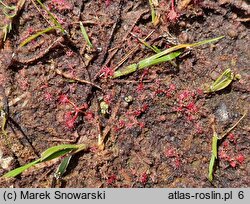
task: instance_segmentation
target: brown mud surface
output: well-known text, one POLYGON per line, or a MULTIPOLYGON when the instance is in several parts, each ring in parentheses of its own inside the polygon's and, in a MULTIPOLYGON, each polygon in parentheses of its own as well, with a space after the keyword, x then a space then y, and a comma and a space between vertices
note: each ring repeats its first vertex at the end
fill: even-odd
MULTIPOLYGON (((169 13, 171 9, 171 1, 161 0, 156 8, 161 20, 157 26, 152 26, 149 1, 105 0, 47 0, 43 2, 57 18, 67 32, 64 36, 60 31, 51 31, 37 38, 20 48, 20 43, 29 36, 53 25, 51 20, 46 21, 43 16, 49 18, 39 5, 40 14, 31 0, 27 0, 13 21, 12 28, 5 41, 0 42, 0 88, 1 104, 9 104, 9 119, 6 127, 7 139, 1 132, 0 147, 0 176, 39 157, 47 148, 61 144, 87 144, 90 148, 84 152, 80 152, 73 157, 63 178, 55 184, 59 187, 250 187, 250 154, 249 113, 219 144, 219 158, 214 171, 214 179, 212 183, 207 179, 211 150, 211 145, 213 133, 211 120, 215 119, 215 128, 219 135, 235 124, 249 107, 250 71, 250 35, 249 26, 250 8, 248 0, 207 0, 175 1, 178 18, 173 20, 169 13), (177 58, 174 63, 164 63, 115 79, 108 77, 123 57, 133 49, 137 48, 121 66, 121 68, 155 53, 141 44, 133 35, 144 38, 154 30, 147 42, 163 50, 171 46, 182 43, 191 43, 224 35, 225 37, 217 42, 194 48, 177 58), (211 84, 226 68, 231 68, 232 72, 241 75, 241 79, 233 81, 230 86, 216 93, 204 94, 202 90, 205 86, 211 84), (68 97, 77 107, 84 107, 72 124, 72 105, 63 102, 63 96, 68 97), (89 48, 80 31, 79 21, 82 21, 94 47, 89 48), (98 135, 106 136, 104 150, 98 147, 98 135), (90 81, 103 89, 71 79, 75 78, 90 81), (101 113, 100 103, 104 101, 109 107, 105 114, 101 113)), ((15 178, 10 179, 0 178, 0 187, 51 187, 53 176, 62 159, 58 158, 31 168, 15 178)), ((1 10, 0 17, 2 27, 6 21, 5 16, 1 10)), ((6 0, 7 5, 16 5, 18 0, 6 0)), ((0 30, 0 38, 4 33, 0 30)))

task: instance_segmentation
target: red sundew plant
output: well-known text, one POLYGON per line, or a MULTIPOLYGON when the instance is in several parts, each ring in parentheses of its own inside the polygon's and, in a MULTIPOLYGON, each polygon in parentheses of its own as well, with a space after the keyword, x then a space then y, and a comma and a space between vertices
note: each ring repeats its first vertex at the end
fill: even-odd
POLYGON ((44 99, 49 102, 53 100, 53 97, 51 93, 47 92, 45 92, 44 95, 44 99))
POLYGON ((95 117, 94 113, 90 111, 86 112, 85 113, 85 119, 89 121, 93 121, 93 120, 95 117))
POLYGON ((236 159, 241 165, 243 163, 245 159, 244 155, 240 154, 236 157, 236 159))
POLYGON ((100 76, 99 74, 100 77, 109 78, 113 76, 114 74, 114 70, 112 68, 105 66, 101 68, 103 69, 100 70, 100 76))
POLYGON ((105 0, 105 3, 106 7, 110 6, 111 2, 111 0, 105 0))
POLYGON ((236 139, 234 134, 232 133, 231 133, 226 137, 230 140, 229 141, 234 143, 235 145, 236 143, 236 139))
POLYGON ((165 152, 165 156, 170 158, 171 157, 176 157, 177 156, 175 148, 168 148, 165 152))
POLYGON ((136 90, 137 93, 139 93, 143 91, 144 89, 144 84, 141 82, 140 82, 137 87, 136 90))
POLYGON ((75 104, 75 103, 70 100, 69 99, 67 95, 63 94, 61 96, 60 94, 58 101, 60 102, 58 103, 65 104, 67 103, 70 104, 72 107, 73 105, 74 111, 67 112, 65 115, 65 123, 66 127, 70 129, 74 128, 75 123, 80 113, 84 113, 82 112, 88 108, 88 105, 86 103, 79 107, 76 105, 75 104))
POLYGON ((110 185, 114 183, 117 179, 116 175, 115 174, 111 174, 113 175, 109 176, 106 183, 108 184, 106 185, 110 185))
POLYGON ((170 21, 172 22, 176 22, 179 17, 179 15, 176 11, 174 3, 174 0, 171 0, 171 9, 167 16, 170 21))
POLYGON ((148 175, 145 171, 141 176, 140 178, 140 182, 144 185, 147 183, 148 179, 148 175))

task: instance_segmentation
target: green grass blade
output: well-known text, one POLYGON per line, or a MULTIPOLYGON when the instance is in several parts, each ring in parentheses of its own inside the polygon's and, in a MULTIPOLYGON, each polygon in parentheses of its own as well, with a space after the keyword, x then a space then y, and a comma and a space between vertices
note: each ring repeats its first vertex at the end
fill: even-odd
POLYGON ((113 78, 121 77, 122 76, 127 75, 134 72, 139 69, 141 69, 158 64, 160 63, 169 61, 174 59, 180 55, 181 53, 181 51, 177 51, 172 53, 171 53, 165 56, 160 57, 153 60, 148 60, 148 58, 145 59, 141 61, 137 64, 136 63, 128 66, 123 69, 118 70, 114 72, 113 78))
POLYGON ((89 38, 85 28, 84 27, 82 23, 83 22, 80 22, 80 26, 81 32, 84 38, 89 46, 90 47, 92 48, 93 46, 89 38))
POLYGON ((66 171, 70 161, 72 157, 72 155, 68 157, 65 157, 59 166, 55 174, 55 178, 57 179, 61 178, 66 171))
POLYGON ((42 153, 41 158, 25 165, 15 169, 3 175, 3 177, 14 177, 20 174, 24 171, 38 163, 39 163, 51 160, 63 155, 64 155, 72 151, 74 151, 74 153, 84 150, 88 147, 87 146, 83 144, 76 145, 70 144, 64 144, 62 145, 54 146, 48 149, 42 153))
POLYGON ((211 43, 219 40, 225 37, 223 36, 222 36, 215 38, 206 40, 199 42, 191 44, 182 44, 174 46, 163 51, 148 58, 147 58, 149 61, 161 57, 174 51, 179 50, 184 48, 188 48, 195 47, 209 43, 211 43))
POLYGON ((211 183, 213 179, 213 172, 214 168, 215 160, 216 159, 214 155, 212 154, 210 161, 209 167, 209 171, 208 178, 211 183))
POLYGON ((199 42, 191 44, 181 44, 167 49, 163 51, 145 59, 140 61, 139 63, 130 65, 120 70, 115 71, 113 78, 115 78, 129 74, 134 72, 138 69, 142 69, 142 68, 150 66, 163 62, 165 62, 165 60, 159 59, 162 57, 166 55, 168 55, 169 56, 165 58, 171 58, 170 60, 174 59, 175 58, 181 54, 181 52, 177 50, 199 46, 205 44, 214 42, 219 40, 223 38, 225 36, 221 36, 216 38, 206 40, 199 42), (168 53, 172 53, 173 52, 175 53, 172 55, 168 53), (179 52, 174 52, 177 51, 179 52))
POLYGON ((23 41, 20 45, 20 47, 23 47, 24 46, 33 40, 42 35, 53 30, 55 30, 60 27, 50 27, 46 29, 45 29, 34 34, 29 37, 23 41))
POLYGON ((151 15, 153 25, 155 22, 156 17, 156 13, 154 8, 153 1, 151 0, 149 0, 150 7, 151 9, 151 15))
POLYGON ((64 34, 67 33, 63 28, 62 26, 54 16, 47 8, 40 0, 36 0, 40 5, 47 13, 50 17, 56 26, 59 27, 63 34, 64 32, 64 34))
POLYGON ((153 60, 148 60, 148 58, 147 58, 143 60, 138 63, 138 69, 142 69, 146 67, 152 66, 160 63, 169 61, 174 59, 179 56, 182 52, 181 51, 178 51, 171 53, 167 55, 159 57, 160 58, 156 58, 153 60))
POLYGON ((48 149, 41 154, 41 161, 45 161, 48 157, 49 158, 55 154, 59 152, 59 154, 61 154, 60 152, 62 151, 69 152, 73 150, 75 150, 79 148, 79 145, 67 144, 61 144, 63 145, 54 146, 48 149))
POLYGON ((212 140, 212 152, 216 159, 217 159, 217 152, 218 148, 217 143, 218 145, 218 138, 217 133, 214 133, 212 140))
POLYGON ((9 6, 4 3, 0 0, 0 4, 2 4, 4 8, 11 10, 15 10, 16 8, 16 6, 9 6))
POLYGON ((36 160, 32 162, 20 167, 13 170, 3 175, 3 177, 7 178, 14 177, 20 174, 24 171, 31 167, 40 162, 40 159, 36 160))

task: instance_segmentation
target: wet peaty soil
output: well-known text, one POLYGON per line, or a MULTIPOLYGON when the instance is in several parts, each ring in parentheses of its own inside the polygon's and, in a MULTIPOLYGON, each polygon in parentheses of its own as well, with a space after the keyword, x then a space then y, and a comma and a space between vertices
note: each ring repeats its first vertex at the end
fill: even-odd
MULTIPOLYGON (((31 1, 27 0, 12 22, 12 29, 5 41, 0 42, 0 85, 1 107, 6 114, 8 106, 9 119, 6 126, 7 138, 1 132, 0 147, 0 175, 40 157, 41 153, 50 147, 61 144, 87 144, 90 148, 73 156, 66 172, 60 180, 56 182, 56 187, 231 187, 250 187, 250 149, 249 114, 219 143, 218 158, 212 183, 208 179, 208 170, 211 154, 211 147, 214 125, 218 136, 234 125, 249 108, 249 80, 250 54, 249 43, 250 39, 249 22, 250 7, 248 0, 209 0, 175 1, 175 11, 178 16, 171 15, 171 1, 159 0, 155 8, 160 17, 158 25, 154 26, 151 22, 150 7, 148 1, 106 0, 57 0, 47 0, 43 3, 55 16, 68 34, 63 34, 58 30, 49 32, 36 38, 26 45, 20 48, 21 43, 30 36, 53 25, 48 15, 39 6, 40 12, 31 1), (112 80, 113 69, 117 67, 125 56, 130 53, 127 60, 118 67, 122 68, 155 53, 140 43, 136 37, 143 38, 152 33, 146 42, 163 50, 180 43, 191 43, 220 36, 226 36, 216 43, 204 45, 187 51, 171 63, 164 63, 112 80), (203 90, 221 75, 229 67, 233 73, 240 74, 241 78, 232 82, 228 87, 216 93, 206 94, 203 90), (83 23, 93 47, 88 46, 80 31, 79 20, 83 23), (64 101, 65 97, 78 107, 83 107, 73 122, 74 107, 64 101), (104 148, 98 147, 98 139, 105 136, 104 148), (81 80, 91 81, 94 85, 88 84, 81 80), (100 104, 106 104, 105 109, 100 104)), ((54 174, 63 158, 58 158, 28 169, 18 177, 9 179, 0 178, 0 187, 51 187, 54 174)), ((1 10, 0 16, 2 25, 6 22, 6 18, 1 10)), ((17 5, 18 0, 7 0, 8 5, 17 5)), ((0 30, 1 39, 5 34, 0 30)))

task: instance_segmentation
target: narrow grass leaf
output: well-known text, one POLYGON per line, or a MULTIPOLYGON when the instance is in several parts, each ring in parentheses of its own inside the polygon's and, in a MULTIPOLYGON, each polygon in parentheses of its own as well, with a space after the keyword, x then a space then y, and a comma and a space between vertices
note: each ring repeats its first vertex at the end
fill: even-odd
POLYGON ((36 160, 32 162, 20 167, 13 170, 3 175, 3 177, 7 178, 14 177, 20 174, 24 171, 31 167, 40 162, 40 159, 36 160))
POLYGON ((217 160, 217 153, 218 145, 217 147, 218 143, 218 137, 216 132, 215 132, 212 139, 212 153, 215 157, 217 160))
POLYGON ((54 146, 48 149, 41 154, 41 161, 45 161, 46 159, 51 157, 52 155, 52 158, 54 154, 59 153, 59 155, 63 155, 61 153, 61 151, 66 152, 66 153, 79 148, 79 145, 67 144, 61 144, 63 145, 54 146))
POLYGON ((25 165, 15 169, 2 176, 5 177, 14 177, 20 174, 24 171, 33 166, 36 164, 54 159, 60 156, 62 156, 73 151, 76 153, 80 151, 84 150, 88 147, 86 145, 82 144, 77 145, 69 144, 64 144, 62 145, 54 146, 48 149, 42 153, 41 158, 25 165))
POLYGON ((213 153, 210 160, 209 169, 209 171, 208 178, 211 183, 213 179, 213 173, 215 161, 216 158, 215 157, 213 153))
POLYGON ((179 50, 184 49, 199 46, 205 44, 214 42, 219 40, 223 38, 225 36, 221 36, 216 38, 206 40, 199 42, 191 44, 182 44, 174 46, 156 54, 152 56, 140 61, 139 63, 130 65, 121 70, 118 70, 114 72, 113 78, 115 78, 129 74, 136 71, 137 69, 141 69, 145 67, 151 66, 161 62, 165 62, 165 61, 160 59, 162 57, 167 55, 168 57, 165 58, 172 58, 168 60, 167 61, 171 60, 175 58, 181 54, 181 51, 179 50))
POLYGON ((151 60, 158 58, 175 51, 178 50, 185 48, 190 48, 200 46, 206 44, 215 42, 225 37, 223 36, 222 36, 215 38, 206 40, 199 42, 191 44, 182 44, 174 46, 163 51, 148 58, 146 59, 151 60))
POLYGON ((90 47, 92 48, 93 46, 89 38, 85 28, 84 27, 82 23, 83 22, 80 22, 80 26, 81 32, 84 38, 89 46, 90 47))
POLYGON ((20 45, 20 47, 23 47, 24 46, 33 40, 42 35, 53 30, 55 30, 60 27, 50 27, 46 29, 45 29, 34 34, 29 37, 23 41, 20 45))
POLYGON ((156 13, 154 8, 153 1, 151 0, 149 0, 150 7, 151 9, 151 14, 152 22, 155 26, 156 13))
POLYGON ((178 51, 174 52, 165 56, 160 57, 152 60, 150 60, 147 58, 143 60, 136 64, 137 63, 128 66, 123 69, 118 70, 114 72, 113 78, 121 77, 122 76, 127 75, 136 71, 140 69, 141 69, 155 65, 160 63, 169 61, 174 59, 180 55, 181 53, 181 51, 178 51))
POLYGON ((57 179, 61 178, 66 171, 70 161, 72 157, 72 154, 71 156, 65 157, 62 161, 57 170, 55 174, 55 178, 57 179))

